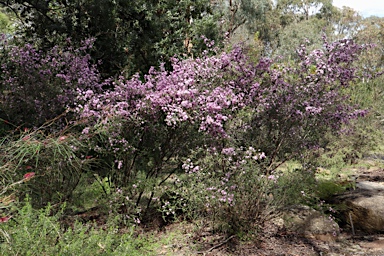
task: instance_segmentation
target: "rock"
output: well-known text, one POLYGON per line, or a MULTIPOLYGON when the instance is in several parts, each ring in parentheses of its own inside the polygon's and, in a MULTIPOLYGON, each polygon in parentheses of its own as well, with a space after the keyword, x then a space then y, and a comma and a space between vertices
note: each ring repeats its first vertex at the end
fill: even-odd
POLYGON ((332 201, 340 206, 340 213, 340 218, 352 228, 357 231, 359 230, 365 232, 371 233, 384 232, 384 185, 381 183, 365 181, 356 183, 356 190, 349 191, 335 197, 332 201))
POLYGON ((365 181, 361 181, 356 183, 356 187, 357 189, 373 191, 373 192, 377 191, 376 192, 384 191, 384 184, 376 182, 365 181))
POLYGON ((380 250, 380 251, 384 250, 384 240, 382 239, 377 239, 379 240, 372 241, 368 241, 362 242, 360 243, 361 247, 371 249, 377 251, 375 250, 380 250))
POLYGON ((290 209, 284 216, 285 221, 285 225, 288 229, 310 238, 314 238, 318 240, 327 241, 335 241, 336 238, 340 231, 338 224, 331 218, 307 206, 295 206, 290 209))

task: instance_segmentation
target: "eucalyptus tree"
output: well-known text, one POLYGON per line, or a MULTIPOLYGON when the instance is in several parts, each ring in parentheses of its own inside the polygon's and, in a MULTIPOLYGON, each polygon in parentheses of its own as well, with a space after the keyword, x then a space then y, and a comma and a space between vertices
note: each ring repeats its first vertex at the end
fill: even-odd
POLYGON ((382 72, 384 64, 384 18, 380 17, 372 16, 362 20, 359 29, 356 33, 355 40, 360 43, 365 44, 372 44, 373 47, 365 54, 361 57, 360 61, 360 65, 364 68, 366 72, 372 76, 376 76, 378 72, 382 72))
POLYGON ((227 32, 229 37, 235 33, 240 27, 245 26, 250 30, 261 29, 263 24, 266 20, 266 14, 272 9, 273 5, 273 1, 269 0, 217 0, 212 2, 213 7, 221 13, 221 19, 222 29, 227 32))
POLYGON ((321 47, 323 33, 328 34, 332 31, 331 27, 330 18, 333 15, 334 11, 332 4, 330 0, 278 0, 276 3, 276 12, 279 16, 280 28, 275 44, 276 46, 273 52, 273 55, 283 56, 288 59, 297 58, 296 49, 297 46, 303 43, 309 44, 308 48, 312 49, 321 47))
POLYGON ((296 49, 298 45, 305 44, 309 45, 308 48, 312 50, 316 48, 321 48, 322 44, 323 44, 322 37, 323 34, 328 32, 326 24, 324 20, 319 19, 315 18, 310 18, 312 19, 302 21, 297 23, 293 23, 285 27, 279 34, 279 45, 275 51, 274 50, 274 55, 282 56, 287 59, 295 59, 298 57, 296 53, 296 49))
POLYGON ((363 17, 355 10, 349 7, 344 6, 340 9, 338 9, 332 19, 332 22, 334 30, 334 35, 335 39, 349 38, 351 39, 356 38, 356 36, 362 25, 363 17))
POLYGON ((303 20, 309 20, 314 14, 318 12, 323 8, 329 8, 333 0, 276 0, 276 8, 280 10, 282 18, 283 25, 288 25, 293 22, 299 22, 303 20))

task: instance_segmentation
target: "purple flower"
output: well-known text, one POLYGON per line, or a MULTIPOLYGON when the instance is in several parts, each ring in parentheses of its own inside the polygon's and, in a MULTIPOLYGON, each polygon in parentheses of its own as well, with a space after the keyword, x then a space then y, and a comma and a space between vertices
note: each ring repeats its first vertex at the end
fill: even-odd
POLYGON ((222 150, 222 154, 230 156, 232 156, 236 154, 236 152, 234 148, 230 147, 231 148, 225 148, 222 150))

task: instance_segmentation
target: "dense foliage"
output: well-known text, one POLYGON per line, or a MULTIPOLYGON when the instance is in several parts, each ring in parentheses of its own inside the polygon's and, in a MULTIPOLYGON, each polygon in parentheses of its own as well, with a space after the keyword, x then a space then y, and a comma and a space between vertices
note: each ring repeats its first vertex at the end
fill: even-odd
POLYGON ((4 5, 16 13, 19 20, 18 25, 22 36, 25 41, 39 45, 43 49, 49 49, 54 46, 62 43, 69 37, 78 46, 85 38, 96 38, 95 45, 91 54, 94 64, 101 60, 100 69, 103 76, 118 74, 123 70, 129 75, 139 72, 145 73, 150 67, 159 65, 160 61, 168 62, 170 57, 176 55, 181 56, 185 54, 199 54, 202 46, 198 37, 203 34, 212 39, 219 39, 219 35, 215 18, 207 0, 191 1, 166 1, 150 0, 131 1, 93 0, 59 1, 55 0, 27 1, 11 0, 13 1, 0 1, 4 5))

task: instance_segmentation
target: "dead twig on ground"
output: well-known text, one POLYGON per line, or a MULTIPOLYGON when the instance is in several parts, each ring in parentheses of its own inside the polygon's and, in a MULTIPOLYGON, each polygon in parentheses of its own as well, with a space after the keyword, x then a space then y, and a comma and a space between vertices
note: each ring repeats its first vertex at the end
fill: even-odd
POLYGON ((230 240, 236 236, 232 235, 222 242, 218 244, 203 252, 197 252, 197 254, 201 254, 205 255, 205 254, 210 252, 213 251, 213 250, 218 248, 225 244, 230 240))

